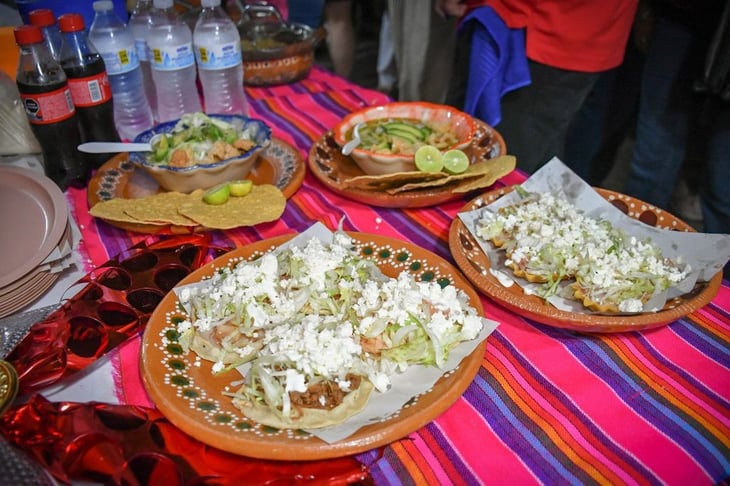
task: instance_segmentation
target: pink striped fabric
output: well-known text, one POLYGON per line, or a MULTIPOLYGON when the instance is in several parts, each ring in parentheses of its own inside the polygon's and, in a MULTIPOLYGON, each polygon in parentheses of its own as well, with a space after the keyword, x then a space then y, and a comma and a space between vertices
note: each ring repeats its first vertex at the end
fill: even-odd
MULTIPOLYGON (((711 304, 689 316, 653 331, 615 335, 583 335, 530 322, 483 297, 486 315, 502 323, 490 339, 479 372, 466 392, 450 409, 424 428, 386 447, 357 455, 357 459, 368 466, 375 484, 714 484, 728 479, 730 471, 730 284, 726 282, 711 304)), ((280 222, 213 234, 215 242, 233 246, 272 236, 300 232, 318 220, 334 229, 343 216, 346 229, 385 235, 415 243, 450 260, 447 227, 468 198, 433 207, 417 209, 389 209, 365 206, 329 192, 308 174, 301 189, 291 198, 280 222)), ((248 90, 253 115, 269 122, 276 136, 297 147, 305 157, 310 145, 344 115, 361 107, 388 101, 382 94, 360 88, 317 68, 306 80, 291 85, 248 90)), ((68 197, 83 233, 82 252, 90 265, 97 265, 142 238, 89 218, 84 192, 71 189, 68 197)), ((151 405, 138 376, 138 340, 123 346, 114 357, 120 397, 130 404, 151 405)), ((506 184, 520 183, 524 176, 516 172, 501 181, 506 184)))

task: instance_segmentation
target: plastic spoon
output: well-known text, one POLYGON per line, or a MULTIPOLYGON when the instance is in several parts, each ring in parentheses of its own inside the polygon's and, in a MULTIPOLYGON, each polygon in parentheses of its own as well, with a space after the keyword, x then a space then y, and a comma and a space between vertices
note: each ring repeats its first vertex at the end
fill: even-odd
POLYGON ((151 147, 150 143, 132 143, 110 142, 89 142, 78 145, 77 149, 81 152, 95 154, 101 153, 132 152, 138 152, 151 151, 151 147))
POLYGON ((103 142, 89 142, 83 143, 77 146, 78 150, 85 153, 104 153, 127 152, 142 152, 151 151, 151 146, 160 138, 162 134, 156 134, 151 138, 150 142, 144 143, 103 142))
POLYGON ((342 147, 341 151, 343 155, 349 155, 356 147, 360 145, 361 141, 359 134, 359 129, 366 124, 363 122, 356 124, 353 130, 353 138, 342 147))

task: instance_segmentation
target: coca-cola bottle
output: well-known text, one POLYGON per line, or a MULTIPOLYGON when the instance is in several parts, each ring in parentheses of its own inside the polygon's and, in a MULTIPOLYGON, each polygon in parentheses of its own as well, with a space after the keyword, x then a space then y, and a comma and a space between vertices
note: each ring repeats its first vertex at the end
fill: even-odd
MULTIPOLYGON (((115 125, 112 93, 103 58, 88 42, 83 17, 75 12, 60 16, 58 21, 63 39, 60 58, 61 65, 67 77, 69 87, 80 125, 82 141, 102 141, 119 142, 120 138, 115 125)), ((115 154, 85 154, 91 165, 97 168, 115 154)))
POLYGON ((29 23, 39 27, 44 38, 48 44, 51 53, 56 60, 59 60, 61 45, 62 41, 60 31, 56 21, 55 15, 51 9, 44 8, 31 11, 29 15, 29 23))
POLYGON ((83 187, 86 183, 90 174, 90 167, 77 149, 81 139, 75 110, 65 74, 59 63, 54 59, 38 27, 29 25, 14 28, 14 37, 20 48, 20 53, 16 81, 17 86, 33 131, 41 146, 45 172, 64 191, 68 186, 83 187))

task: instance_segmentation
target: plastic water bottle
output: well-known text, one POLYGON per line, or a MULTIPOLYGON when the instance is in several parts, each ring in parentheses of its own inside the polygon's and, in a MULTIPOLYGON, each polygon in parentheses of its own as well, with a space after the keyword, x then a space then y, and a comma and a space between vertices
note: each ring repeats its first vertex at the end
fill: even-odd
POLYGON ((94 1, 95 17, 89 32, 89 40, 97 51, 102 55, 110 82, 113 98, 115 123, 120 137, 124 139, 132 139, 139 133, 153 126, 153 115, 144 93, 142 76, 132 34, 127 27, 114 12, 112 0, 94 1))
POLYGON ((55 16, 51 9, 37 9, 29 12, 29 21, 31 25, 35 25, 39 27, 54 59, 59 60, 62 41, 62 38, 60 30, 56 22, 55 16))
POLYGON ((152 25, 152 0, 137 0, 134 8, 132 11, 128 24, 132 31, 135 41, 135 46, 140 64, 143 80, 145 95, 152 110, 154 118, 158 120, 157 107, 157 96, 152 76, 148 49, 146 39, 148 32, 152 25))
POLYGON ((197 90, 195 58, 192 45, 192 34, 189 27, 178 16, 173 7, 173 0, 153 0, 152 27, 148 33, 147 39, 154 82, 156 88, 159 120, 163 122, 178 119, 184 114, 202 111, 199 94, 197 90))
POLYGON ((248 115, 248 106, 243 87, 243 71, 240 38, 237 28, 233 22, 220 6, 221 0, 201 0, 202 9, 194 29, 193 40, 200 79, 203 89, 205 109, 207 113, 248 115))

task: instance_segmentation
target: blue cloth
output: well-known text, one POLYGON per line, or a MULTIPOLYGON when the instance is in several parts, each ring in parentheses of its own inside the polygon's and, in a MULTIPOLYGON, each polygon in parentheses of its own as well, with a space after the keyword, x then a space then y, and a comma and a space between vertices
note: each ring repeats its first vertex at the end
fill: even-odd
POLYGON ((500 98, 508 92, 530 84, 530 76, 525 49, 524 34, 522 30, 508 28, 504 22, 492 8, 486 6, 475 9, 464 18, 460 29, 470 23, 474 23, 471 45, 469 76, 467 82, 464 110, 471 115, 480 119, 493 126, 498 124, 501 119, 500 98))

